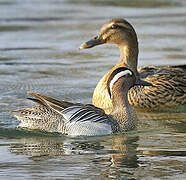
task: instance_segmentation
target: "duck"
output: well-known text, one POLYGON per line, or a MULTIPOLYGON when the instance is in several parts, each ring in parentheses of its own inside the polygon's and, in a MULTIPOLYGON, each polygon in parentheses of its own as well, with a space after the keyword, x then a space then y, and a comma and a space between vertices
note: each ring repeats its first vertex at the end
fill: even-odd
POLYGON ((110 98, 112 99, 113 108, 112 112, 108 115, 101 109, 91 104, 87 104, 75 103, 55 99, 38 93, 32 92, 27 92, 35 98, 27 98, 33 101, 38 105, 33 107, 14 111, 10 113, 20 121, 19 127, 24 128, 31 129, 40 130, 48 132, 54 132, 61 133, 65 135, 74 136, 88 136, 105 135, 131 130, 135 128, 137 124, 137 119, 136 114, 132 107, 129 104, 127 96, 128 91, 132 86, 137 85, 151 86, 152 84, 142 80, 136 78, 133 72, 129 69, 125 67, 121 67, 114 70, 111 74, 107 82, 107 86, 110 98))
POLYGON ((80 49, 86 49, 94 47, 99 45, 106 44, 115 44, 119 47, 120 51, 120 59, 118 63, 107 73, 101 78, 96 87, 93 94, 92 100, 92 104, 100 108, 104 109, 107 114, 111 112, 113 107, 112 100, 110 99, 108 91, 106 86, 108 80, 110 76, 114 70, 120 67, 126 67, 132 70, 137 78, 140 78, 152 84, 152 86, 135 86, 129 90, 128 97, 129 102, 138 112, 161 111, 173 111, 177 112, 182 111, 186 111, 186 65, 158 66, 144 66, 138 69, 137 70, 138 60, 138 55, 139 51, 137 35, 133 27, 127 20, 120 18, 116 18, 109 21, 102 26, 98 35, 88 41, 81 44, 80 49))

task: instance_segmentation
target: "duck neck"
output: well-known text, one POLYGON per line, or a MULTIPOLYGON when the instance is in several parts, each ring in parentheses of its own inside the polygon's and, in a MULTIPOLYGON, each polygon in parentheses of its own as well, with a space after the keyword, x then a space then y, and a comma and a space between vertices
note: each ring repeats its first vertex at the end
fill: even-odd
POLYGON ((118 91, 116 95, 113 91, 112 96, 112 101, 113 107, 116 111, 118 113, 122 113, 123 111, 123 109, 125 109, 129 107, 130 106, 128 100, 127 93, 123 93, 121 90, 120 92, 118 91))
POLYGON ((133 71, 135 75, 138 75, 137 69, 138 59, 138 43, 136 42, 132 44, 127 43, 123 44, 121 44, 119 45, 120 51, 120 63, 126 66, 133 71))
POLYGON ((128 101, 127 93, 124 94, 123 92, 119 93, 119 95, 117 91, 117 94, 113 95, 112 99, 113 107, 114 111, 111 114, 113 117, 118 123, 122 131, 129 130, 133 129, 136 125, 137 119, 136 115, 133 109, 130 105, 128 101), (117 96, 116 98, 114 97, 117 96))

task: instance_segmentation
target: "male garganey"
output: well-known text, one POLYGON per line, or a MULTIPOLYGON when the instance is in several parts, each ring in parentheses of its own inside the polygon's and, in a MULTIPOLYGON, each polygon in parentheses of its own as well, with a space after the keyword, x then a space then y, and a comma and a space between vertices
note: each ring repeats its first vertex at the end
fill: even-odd
POLYGON ((127 95, 128 91, 132 86, 137 85, 151 85, 150 83, 137 79, 132 71, 125 67, 119 67, 112 72, 109 77, 107 83, 107 88, 109 96, 112 100, 113 107, 112 111, 109 115, 105 114, 103 110, 94 106, 90 104, 85 105, 77 103, 73 103, 64 101, 60 101, 43 95, 32 92, 28 93, 37 99, 28 98, 40 105, 34 107, 16 111, 10 112, 21 122, 19 126, 24 128, 35 129, 43 130, 49 132, 57 132, 68 135, 75 136, 82 135, 86 136, 103 135, 124 131, 130 130, 135 128, 137 120, 136 115, 131 106, 129 105, 127 95))

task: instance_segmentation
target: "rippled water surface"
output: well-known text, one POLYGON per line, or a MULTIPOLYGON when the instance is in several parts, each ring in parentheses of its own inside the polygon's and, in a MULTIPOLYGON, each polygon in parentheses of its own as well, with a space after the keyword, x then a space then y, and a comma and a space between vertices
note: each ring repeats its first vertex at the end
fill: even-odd
POLYGON ((139 65, 186 64, 186 2, 182 0, 127 0, 123 1, 117 0, 57 0, 53 1, 47 0, 0 0, 0 102, 0 179, 124 179, 128 180, 135 179, 155 180, 160 179, 186 179, 186 113, 139 113, 140 123, 138 129, 130 132, 125 135, 119 135, 84 138, 70 138, 57 134, 49 134, 40 132, 17 129, 18 121, 11 116, 7 111, 34 105, 27 99, 26 91, 34 91, 62 99, 87 103, 91 102, 92 93, 97 82, 119 59, 119 51, 115 45, 105 45, 82 51, 78 49, 81 43, 96 35, 102 24, 114 17, 123 17, 132 23, 137 32, 140 46, 139 65))

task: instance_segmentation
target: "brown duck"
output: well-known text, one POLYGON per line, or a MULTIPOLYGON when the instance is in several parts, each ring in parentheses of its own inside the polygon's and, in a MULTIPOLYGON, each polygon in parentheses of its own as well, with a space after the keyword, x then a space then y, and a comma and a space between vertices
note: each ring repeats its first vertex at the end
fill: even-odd
POLYGON ((105 75, 102 78, 98 83, 94 91, 92 102, 96 106, 104 109, 106 113, 110 113, 112 107, 112 103, 107 90, 106 85, 109 78, 112 72, 119 67, 125 66, 131 69, 135 74, 139 78, 141 78, 153 84, 154 85, 149 87, 145 86, 138 86, 131 88, 128 94, 129 103, 134 107, 139 110, 148 111, 161 110, 165 111, 169 110, 174 111, 186 110, 186 65, 170 66, 144 66, 137 70, 138 58, 138 42, 137 35, 134 29, 130 23, 123 19, 114 19, 103 25, 98 35, 92 39, 82 44, 80 48, 81 49, 91 48, 98 45, 107 43, 114 44, 118 45, 120 52, 120 61, 105 75))

